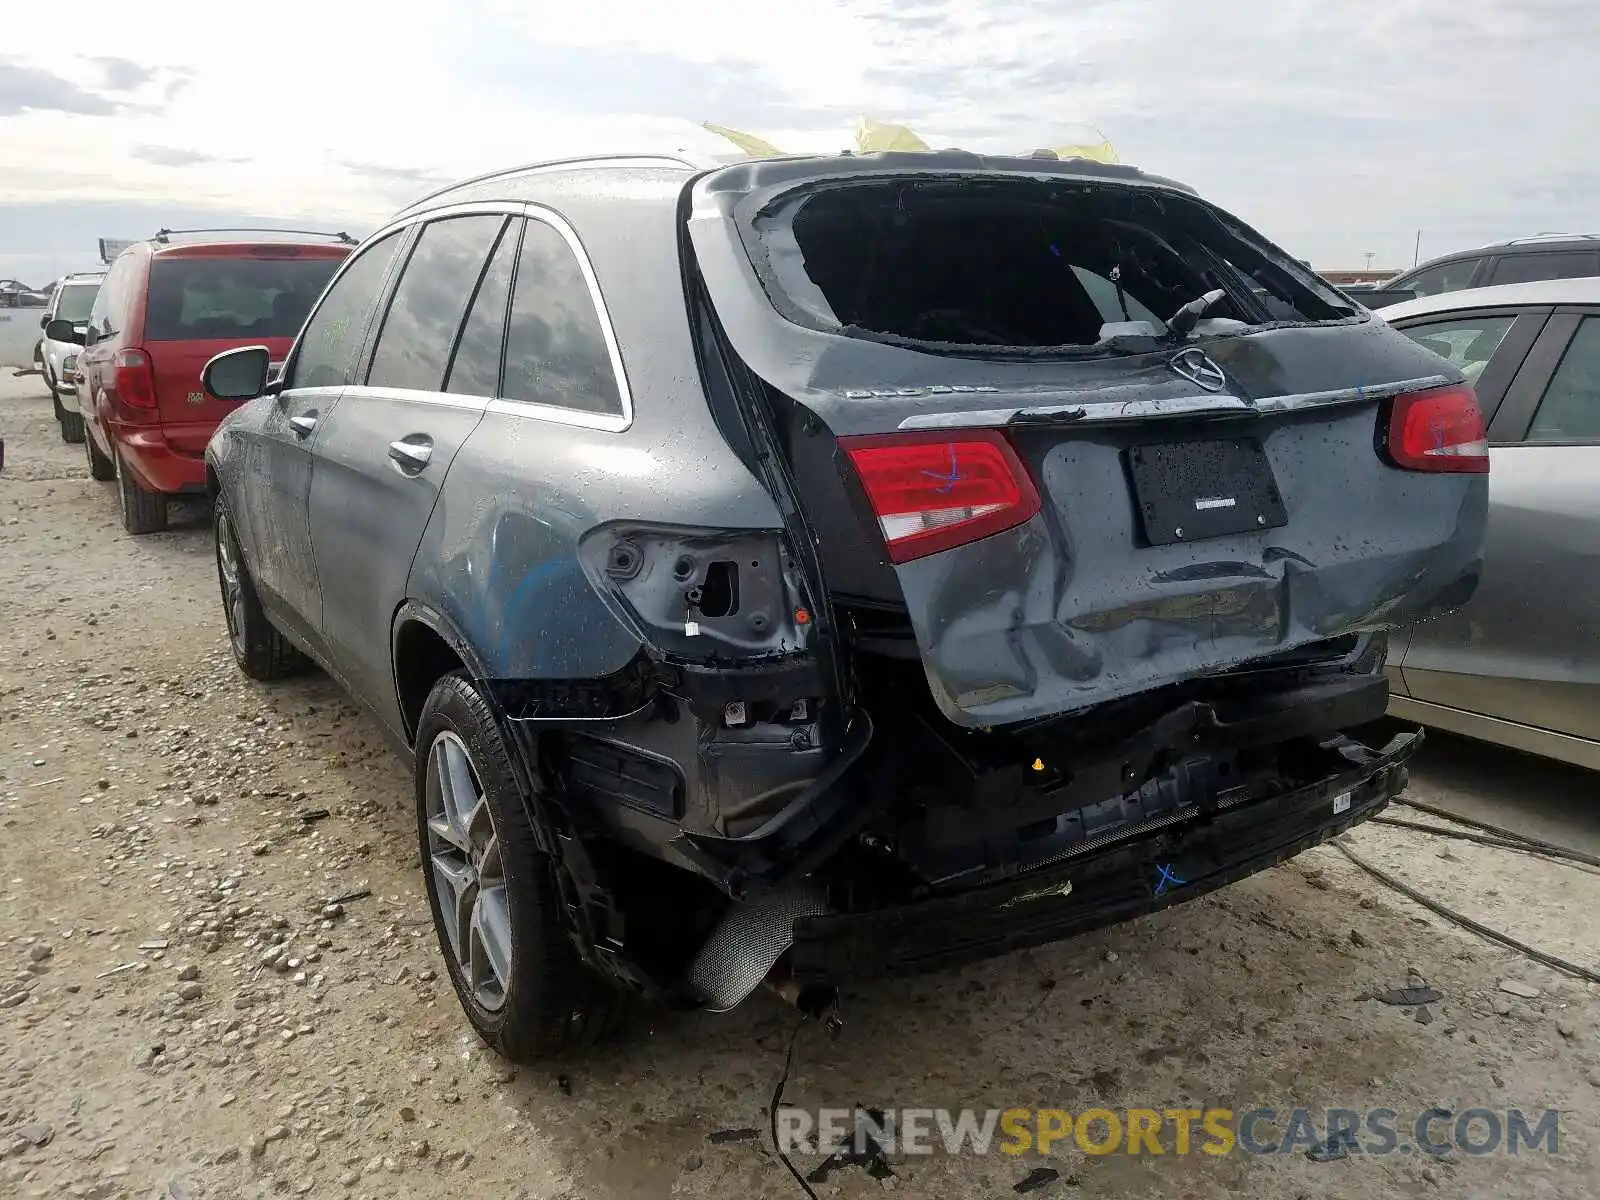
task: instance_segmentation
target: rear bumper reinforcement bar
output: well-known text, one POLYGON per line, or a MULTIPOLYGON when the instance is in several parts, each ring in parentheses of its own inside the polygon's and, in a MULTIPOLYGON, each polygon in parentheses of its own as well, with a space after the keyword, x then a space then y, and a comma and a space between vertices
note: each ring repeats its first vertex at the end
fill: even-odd
POLYGON ((1378 812, 1406 787, 1406 762, 1422 743, 1421 731, 1398 735, 1378 752, 1342 736, 1333 740, 1351 767, 1308 786, 1209 813, 1097 847, 1007 881, 885 909, 799 918, 795 923, 791 970, 797 982, 831 984, 947 968, 1017 949, 1049 943, 1184 902, 1265 869, 1330 838, 1378 812))

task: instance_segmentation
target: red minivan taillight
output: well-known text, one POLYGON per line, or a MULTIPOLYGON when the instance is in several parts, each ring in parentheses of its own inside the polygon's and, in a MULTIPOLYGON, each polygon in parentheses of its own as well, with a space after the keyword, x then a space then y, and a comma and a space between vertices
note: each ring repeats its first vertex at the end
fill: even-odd
POLYGON ((897 564, 970 542, 1026 522, 1040 511, 1040 498, 1034 485, 1005 436, 994 430, 965 430, 946 434, 890 434, 840 437, 839 443, 856 469, 884 536, 890 560, 897 564))
POLYGON ((1418 471, 1485 473, 1489 471, 1488 445, 1484 420, 1471 385, 1461 384, 1399 395, 1390 402, 1386 443, 1387 456, 1396 467, 1418 471))
POLYGON ((156 397, 152 364, 148 354, 141 349, 131 348, 118 351, 113 358, 114 384, 118 398, 129 406, 144 408, 156 408, 156 397))

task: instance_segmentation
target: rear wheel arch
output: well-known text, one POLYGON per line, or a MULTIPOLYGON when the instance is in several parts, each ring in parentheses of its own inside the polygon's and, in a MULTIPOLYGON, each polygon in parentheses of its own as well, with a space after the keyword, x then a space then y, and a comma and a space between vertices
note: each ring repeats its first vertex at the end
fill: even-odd
POLYGON ((438 680, 453 671, 464 670, 474 677, 483 677, 481 665, 465 640, 448 620, 429 607, 416 601, 408 600, 399 607, 393 619, 391 649, 394 682, 405 738, 413 743, 428 697, 438 680))

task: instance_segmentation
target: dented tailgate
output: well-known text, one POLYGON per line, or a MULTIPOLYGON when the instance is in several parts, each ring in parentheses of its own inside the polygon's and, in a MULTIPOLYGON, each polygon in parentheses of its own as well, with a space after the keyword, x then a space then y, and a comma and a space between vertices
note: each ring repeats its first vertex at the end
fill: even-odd
POLYGON ((869 522, 860 537, 881 537, 935 697, 950 720, 973 727, 1054 716, 1357 631, 1407 625, 1465 602, 1476 582, 1487 508, 1487 475, 1425 456, 1458 453, 1447 441, 1473 400, 1449 365, 1360 312, 1300 321, 1236 322, 1090 354, 967 351, 831 328, 770 302, 770 264, 750 253, 747 235, 755 211, 772 212, 798 168, 765 167, 701 182, 689 225, 696 259, 731 346, 763 383, 809 411, 821 435, 839 440, 835 464, 869 522), (905 520, 893 512, 920 473, 955 494, 1008 455, 1022 468, 1020 489, 970 501, 964 520, 1016 503, 1020 519, 1000 529, 978 523, 972 540, 938 539, 919 550, 895 551, 905 520), (941 459, 891 461, 881 483, 869 454, 942 437, 941 459), (1402 412, 1419 442, 1395 458, 1384 439, 1402 412))

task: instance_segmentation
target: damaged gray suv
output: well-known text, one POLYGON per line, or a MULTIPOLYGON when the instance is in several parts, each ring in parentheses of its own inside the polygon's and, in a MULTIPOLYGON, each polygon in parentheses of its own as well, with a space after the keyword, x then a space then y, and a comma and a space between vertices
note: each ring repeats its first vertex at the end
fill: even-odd
POLYGON ((1385 632, 1463 604, 1477 584, 1487 500, 1485 428, 1461 373, 1347 300, 1291 257, 1184 186, 1125 166, 949 153, 778 158, 730 165, 641 157, 554 162, 475 179, 419 201, 366 241, 332 279, 279 372, 263 348, 229 350, 204 368, 210 394, 239 401, 206 452, 221 589, 233 651, 246 674, 265 681, 316 662, 366 705, 414 764, 417 829, 437 933, 464 1010, 485 1040, 512 1060, 545 1058, 606 1034, 636 996, 726 1010, 764 983, 813 1012, 846 980, 944 967, 1046 942, 1183 902, 1272 865, 1376 813, 1403 787, 1417 732, 1370 746, 1351 733, 1385 712, 1385 632))

